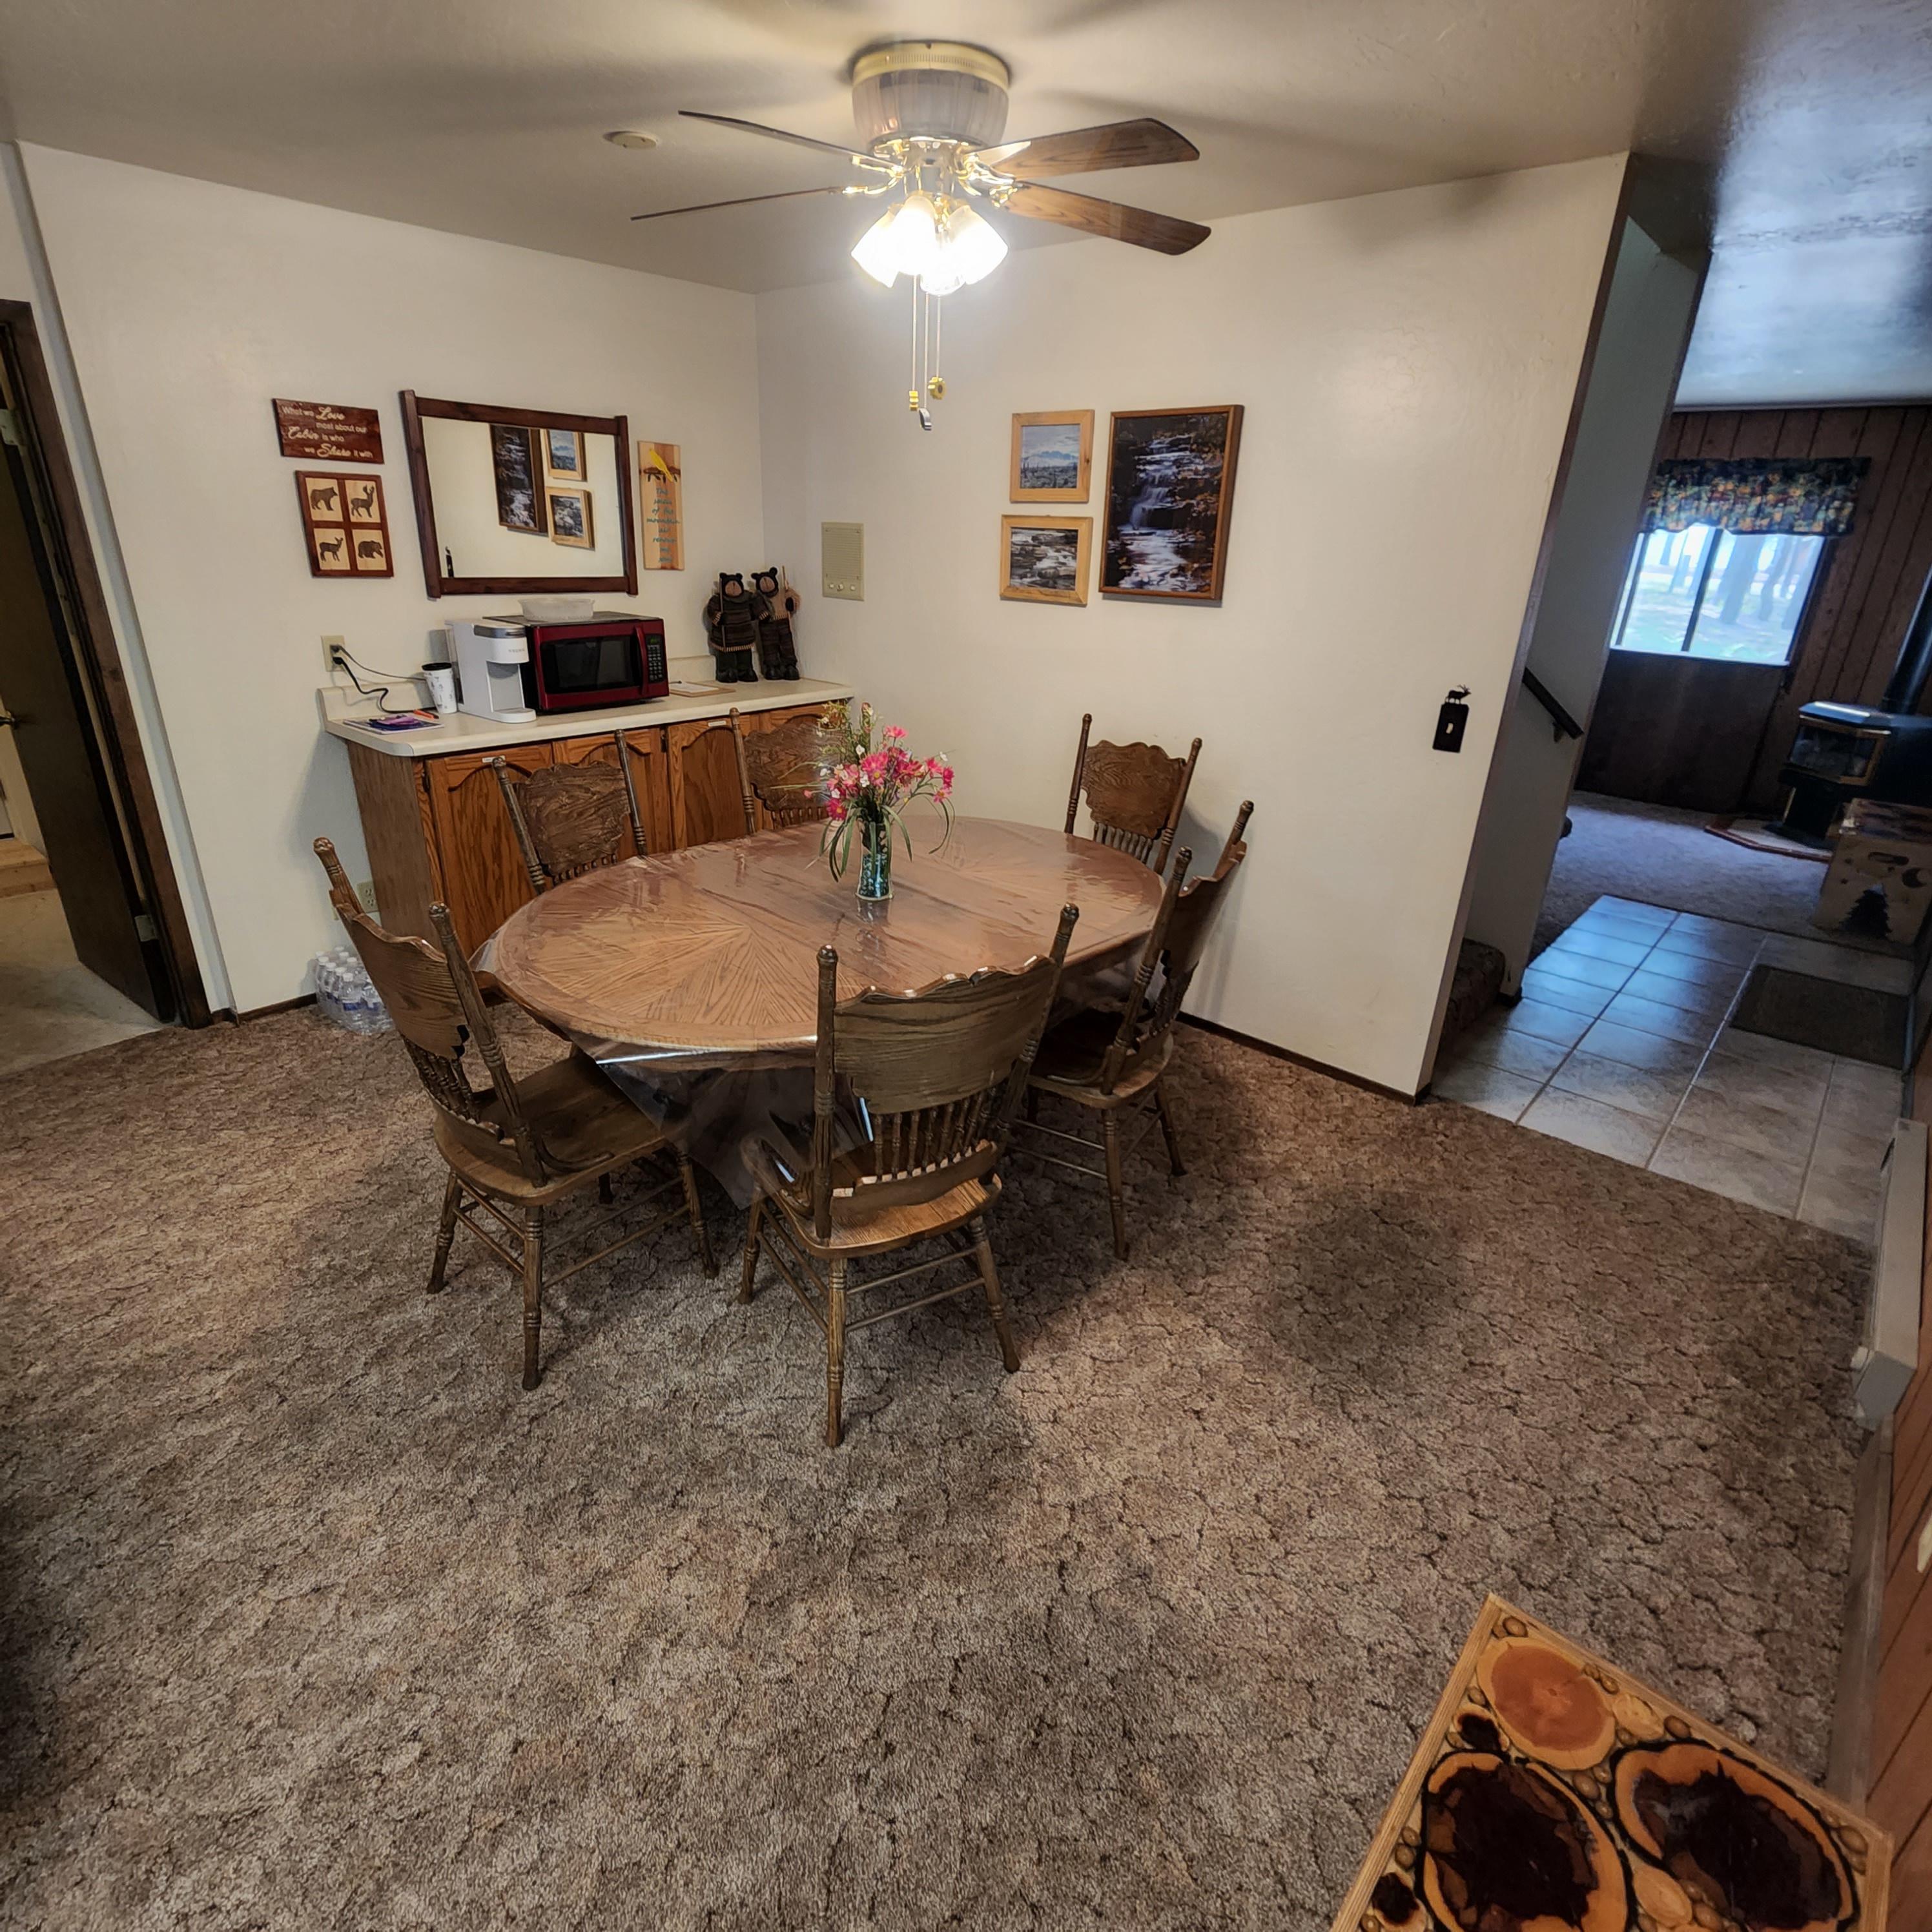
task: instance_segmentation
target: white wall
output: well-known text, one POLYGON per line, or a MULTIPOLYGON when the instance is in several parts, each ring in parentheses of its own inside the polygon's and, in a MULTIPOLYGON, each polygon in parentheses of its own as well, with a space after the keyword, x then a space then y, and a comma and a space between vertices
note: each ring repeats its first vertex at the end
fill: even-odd
POLYGON ((759 298, 766 531, 775 555, 815 560, 821 519, 867 525, 866 602, 821 601, 814 568, 801 570, 802 646, 814 671, 850 680, 911 731, 914 748, 950 754, 965 811, 1058 824, 1082 710, 1094 712, 1096 736, 1204 743, 1185 838, 1210 860, 1241 798, 1256 800, 1250 855, 1224 938, 1190 1004, 1236 1029, 1403 1092, 1418 1086, 1624 170, 1621 156, 1483 180, 1238 218, 1178 260, 1098 241, 1012 256, 988 281, 946 302, 947 398, 928 436, 906 412, 906 301, 853 279, 759 298), (995 590, 1012 411, 1091 407, 1099 414, 1094 502, 1100 518, 1108 410, 1234 402, 1246 406, 1225 602, 1212 610, 1094 598, 1084 610, 1000 601, 995 590), (1473 688, 1468 748, 1455 758, 1429 749, 1438 704, 1454 684, 1473 688))
POLYGON ((425 596, 396 397, 400 388, 460 400, 629 417, 632 435, 682 444, 688 571, 644 575, 640 598, 608 599, 665 617, 672 655, 701 653, 705 571, 764 562, 753 303, 751 297, 376 220, 31 146, 22 149, 206 888, 220 957, 208 976, 244 1011, 302 992, 308 959, 338 939, 308 842, 326 832, 359 876, 362 844, 344 747, 319 731, 314 691, 324 680, 320 637, 338 632, 366 663, 406 670, 424 660, 432 626, 506 601, 425 596), (275 395, 380 408, 396 576, 390 580, 317 580, 309 573, 290 460, 280 455, 270 401, 275 395))
MULTIPOLYGON (((1634 223, 1625 224, 1556 527, 1526 662, 1544 686, 1587 728, 1598 691, 1648 478, 1696 309, 1701 275, 1698 266, 1664 254, 1634 223)), ((1504 952, 1507 991, 1519 986, 1558 845, 1583 739, 1556 738, 1546 712, 1519 689, 1481 832, 1466 933, 1504 952)))

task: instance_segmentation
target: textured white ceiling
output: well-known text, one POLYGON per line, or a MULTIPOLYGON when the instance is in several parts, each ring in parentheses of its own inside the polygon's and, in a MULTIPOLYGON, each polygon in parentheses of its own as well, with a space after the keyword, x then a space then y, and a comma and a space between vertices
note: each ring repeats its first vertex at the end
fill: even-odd
MULTIPOLYGON (((676 118, 680 106, 739 115, 842 142, 852 136, 846 71, 856 50, 893 35, 952 36, 992 46, 1015 70, 1010 132, 1016 136, 1151 112, 1180 127, 1203 151, 1201 162, 1066 183, 1198 220, 1589 156, 1628 148, 1718 169, 1718 265, 1686 380, 1688 398, 1768 400, 1932 392, 1931 7, 1909 0, 940 0, 920 8, 883 0, 340 0, 308 8, 254 0, 0 0, 0 108, 17 137, 429 226, 745 290, 776 288, 838 274, 866 212, 831 200, 632 224, 634 212, 836 180, 832 158, 676 118), (656 151, 626 152, 600 136, 625 125, 657 134, 656 151)), ((1007 217, 1001 225, 1019 246, 1054 242, 1063 232, 1007 217)))

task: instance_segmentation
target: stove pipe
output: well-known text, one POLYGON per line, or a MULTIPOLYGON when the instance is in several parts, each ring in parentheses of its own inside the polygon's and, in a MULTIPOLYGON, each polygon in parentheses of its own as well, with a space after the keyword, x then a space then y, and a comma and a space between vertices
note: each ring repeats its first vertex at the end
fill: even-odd
POLYGON ((1932 678, 1932 573, 1929 574, 1906 633, 1893 673, 1880 703, 1881 710, 1898 715, 1915 713, 1929 676, 1932 678))

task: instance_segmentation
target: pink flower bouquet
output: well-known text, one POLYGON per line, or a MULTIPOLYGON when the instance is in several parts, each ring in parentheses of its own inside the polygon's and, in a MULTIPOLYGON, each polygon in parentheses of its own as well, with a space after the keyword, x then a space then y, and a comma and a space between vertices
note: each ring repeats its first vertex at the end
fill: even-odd
POLYGON ((935 850, 943 848, 951 832, 952 810, 950 801, 954 772, 942 754, 920 760, 904 749, 904 730, 898 725, 878 728, 871 704, 862 704, 856 727, 846 704, 836 702, 826 706, 822 720, 831 749, 824 771, 828 814, 820 846, 834 879, 842 878, 848 865, 854 827, 861 831, 862 857, 859 892, 862 898, 890 897, 892 837, 896 831, 911 855, 910 838, 901 815, 904 807, 921 797, 932 799, 942 814, 945 827, 935 850))

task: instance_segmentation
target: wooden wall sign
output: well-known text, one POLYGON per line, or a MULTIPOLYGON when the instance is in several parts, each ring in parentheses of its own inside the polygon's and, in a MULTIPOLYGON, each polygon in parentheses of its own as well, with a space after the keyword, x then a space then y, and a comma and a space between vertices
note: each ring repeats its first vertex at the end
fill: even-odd
POLYGON ((375 410, 274 399, 281 454, 312 461, 381 464, 384 461, 379 416, 375 410))
POLYGON ((644 561, 646 569, 683 569, 680 451, 679 445, 644 441, 638 444, 640 480, 644 519, 644 561))
POLYGON ((392 577, 394 571, 381 479, 365 475, 342 475, 305 471, 296 472, 313 576, 392 577))

